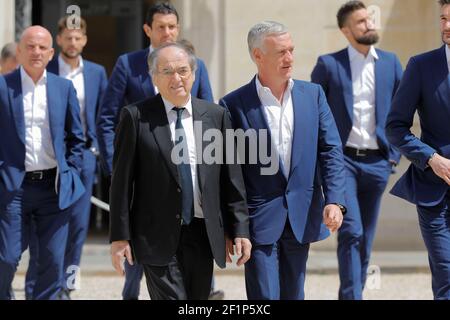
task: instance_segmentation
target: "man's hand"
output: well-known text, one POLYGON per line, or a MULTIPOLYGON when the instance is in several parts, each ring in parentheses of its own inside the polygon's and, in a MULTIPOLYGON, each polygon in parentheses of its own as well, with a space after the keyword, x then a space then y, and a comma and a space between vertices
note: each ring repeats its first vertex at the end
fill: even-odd
POLYGON ((111 243, 111 256, 112 264, 116 271, 119 275, 123 276, 125 275, 125 271, 123 267, 123 260, 121 260, 125 257, 130 265, 133 265, 133 261, 131 252, 131 248, 128 241, 116 241, 111 243))
MULTIPOLYGON (((251 250, 252 246, 250 240, 246 238, 235 238, 234 243, 236 247, 236 254, 240 257, 237 262, 237 266, 240 266, 246 263, 249 259, 251 254, 251 250)), ((233 241, 227 237, 226 238, 226 260, 227 264, 232 262, 231 256, 234 255, 234 248, 233 241)))
POLYGON ((450 160, 443 157, 436 153, 431 158, 428 163, 429 165, 432 169, 434 173, 442 179, 449 185, 450 185, 450 160))
POLYGON ((326 226, 330 231, 330 232, 334 232, 338 230, 342 224, 343 219, 343 215, 341 210, 338 205, 332 204, 328 204, 330 205, 325 206, 323 213, 323 221, 326 226))

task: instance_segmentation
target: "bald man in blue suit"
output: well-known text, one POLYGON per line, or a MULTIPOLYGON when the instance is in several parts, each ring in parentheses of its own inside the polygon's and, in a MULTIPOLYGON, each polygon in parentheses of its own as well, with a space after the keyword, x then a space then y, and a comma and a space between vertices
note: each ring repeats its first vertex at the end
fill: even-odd
POLYGON ((45 68, 53 55, 52 40, 50 33, 40 26, 33 26, 24 31, 19 45, 18 56, 22 66, 17 70, 0 79, 0 240, 0 299, 11 299, 9 290, 22 253, 28 244, 29 228, 32 219, 36 227, 39 254, 37 278, 31 299, 57 299, 62 286, 65 247, 68 233, 69 207, 81 197, 85 190, 79 176, 82 165, 82 150, 85 143, 80 118, 80 111, 75 89, 70 81, 46 72, 45 68))
POLYGON ((343 146, 346 165, 346 196, 347 212, 343 224, 338 233, 338 256, 340 281, 339 299, 347 300, 362 299, 382 198, 393 167, 399 162, 400 154, 387 141, 385 133, 386 118, 402 75, 402 68, 397 56, 393 53, 378 49, 373 46, 379 38, 364 3, 358 1, 350 1, 342 5, 337 15, 339 27, 349 42, 349 46, 337 52, 320 56, 311 76, 313 82, 322 85, 337 125, 343 146))

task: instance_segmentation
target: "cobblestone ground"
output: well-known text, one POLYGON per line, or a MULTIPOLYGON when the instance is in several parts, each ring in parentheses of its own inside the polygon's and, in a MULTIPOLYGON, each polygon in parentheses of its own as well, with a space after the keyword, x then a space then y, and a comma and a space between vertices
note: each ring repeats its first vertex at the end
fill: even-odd
MULTIPOLYGON (((431 284, 431 276, 427 273, 392 273, 390 274, 382 274, 378 281, 372 281, 371 285, 374 289, 366 290, 364 294, 365 299, 370 300, 425 300, 432 299, 431 284)), ((117 276, 110 274, 97 275, 93 274, 82 277, 81 288, 72 295, 72 299, 95 300, 114 300, 121 299, 121 291, 123 284, 123 279, 117 276)), ((337 299, 337 294, 339 283, 338 274, 307 274, 305 293, 307 300, 330 300, 337 299)), ((246 299, 243 274, 238 273, 220 274, 216 276, 216 287, 225 291, 225 299, 236 300, 241 300, 246 299)), ((24 281, 24 276, 20 274, 15 277, 13 286, 16 293, 17 299, 24 299, 23 285, 24 281)), ((141 299, 149 299, 145 283, 143 280, 141 291, 141 299)))

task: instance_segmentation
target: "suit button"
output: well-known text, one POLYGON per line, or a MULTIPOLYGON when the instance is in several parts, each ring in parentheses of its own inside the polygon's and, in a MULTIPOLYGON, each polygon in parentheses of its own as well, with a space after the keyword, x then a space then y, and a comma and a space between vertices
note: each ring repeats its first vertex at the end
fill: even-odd
POLYGON ((177 188, 177 192, 180 193, 183 191, 179 188, 177 188))
POLYGON ((177 214, 176 217, 176 219, 180 219, 181 217, 181 216, 177 214))

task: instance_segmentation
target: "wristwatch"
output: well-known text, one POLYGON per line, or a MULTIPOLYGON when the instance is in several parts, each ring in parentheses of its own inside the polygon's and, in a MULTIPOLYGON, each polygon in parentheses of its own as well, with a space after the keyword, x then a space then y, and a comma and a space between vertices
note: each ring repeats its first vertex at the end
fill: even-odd
POLYGON ((342 205, 338 203, 333 203, 337 206, 338 206, 341 211, 343 215, 345 215, 347 211, 346 207, 345 207, 342 205))

